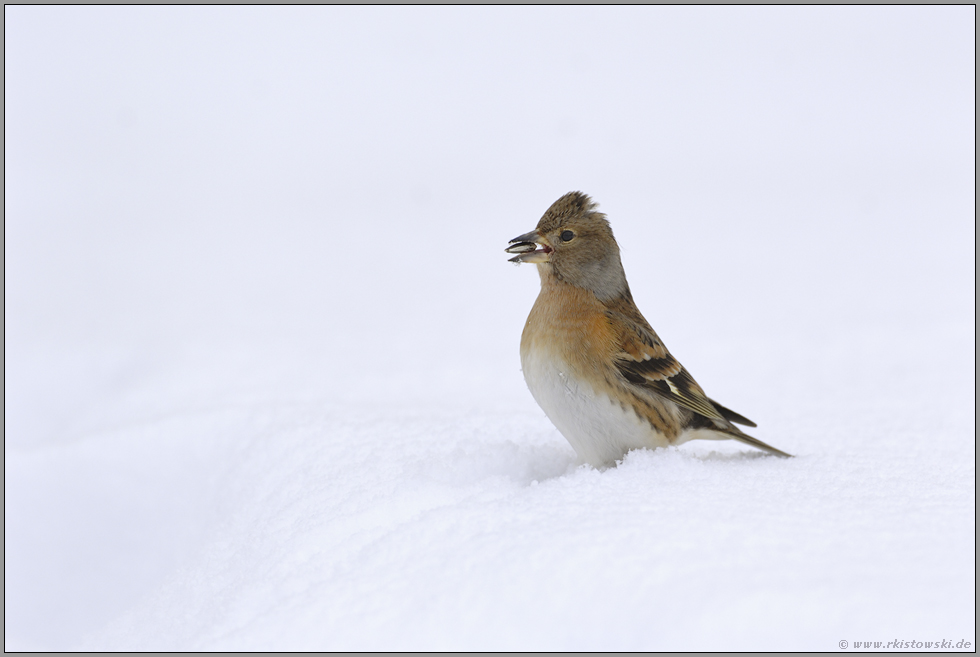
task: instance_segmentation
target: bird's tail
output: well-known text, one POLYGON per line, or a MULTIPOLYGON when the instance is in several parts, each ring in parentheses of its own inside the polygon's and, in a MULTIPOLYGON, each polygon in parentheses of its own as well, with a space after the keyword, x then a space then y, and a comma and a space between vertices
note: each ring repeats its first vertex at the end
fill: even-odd
POLYGON ((740 431, 736 428, 732 427, 733 431, 725 431, 726 434, 732 438, 749 445, 777 456, 790 458, 794 455, 789 454, 771 446, 759 440, 740 431))

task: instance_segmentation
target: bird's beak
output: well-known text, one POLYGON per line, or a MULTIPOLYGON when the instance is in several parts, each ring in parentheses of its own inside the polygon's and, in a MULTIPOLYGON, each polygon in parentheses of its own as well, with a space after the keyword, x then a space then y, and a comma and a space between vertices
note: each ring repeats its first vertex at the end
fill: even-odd
POLYGON ((521 263, 544 263, 550 261, 550 255, 553 250, 546 240, 535 231, 530 232, 510 240, 510 245, 505 250, 505 252, 519 254, 514 257, 509 259, 510 262, 521 263), (540 249, 536 248, 538 244, 542 245, 540 249))

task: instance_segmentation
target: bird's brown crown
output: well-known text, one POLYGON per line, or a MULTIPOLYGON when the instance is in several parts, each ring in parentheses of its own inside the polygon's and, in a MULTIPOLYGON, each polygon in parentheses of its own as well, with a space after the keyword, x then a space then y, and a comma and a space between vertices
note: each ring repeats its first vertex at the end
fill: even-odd
POLYGON ((539 232, 543 231, 548 232, 561 225, 563 221, 571 219, 590 217, 595 220, 604 223, 608 228, 608 223, 605 219, 605 215, 595 210, 599 205, 587 195, 577 190, 566 194, 553 203, 544 214, 540 220, 537 227, 539 232))

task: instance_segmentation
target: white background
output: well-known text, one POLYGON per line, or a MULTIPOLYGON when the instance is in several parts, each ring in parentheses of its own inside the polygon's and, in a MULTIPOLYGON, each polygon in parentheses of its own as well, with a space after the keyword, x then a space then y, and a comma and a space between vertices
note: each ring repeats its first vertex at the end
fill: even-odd
POLYGON ((975 639, 975 7, 254 8, 5 6, 5 649, 836 649, 839 641, 975 639), (506 240, 531 229, 551 202, 572 189, 591 193, 611 219, 637 305, 709 395, 760 423, 753 435, 798 457, 781 461, 735 445, 705 443, 631 455, 603 473, 581 465, 526 391, 519 368, 518 337, 539 285, 533 267, 506 264, 506 240))

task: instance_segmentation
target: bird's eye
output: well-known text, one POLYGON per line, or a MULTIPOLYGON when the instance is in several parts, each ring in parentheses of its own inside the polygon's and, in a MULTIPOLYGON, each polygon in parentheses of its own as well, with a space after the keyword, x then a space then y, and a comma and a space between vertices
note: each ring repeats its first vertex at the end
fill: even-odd
POLYGON ((567 242, 571 241, 575 236, 573 232, 569 230, 566 230, 561 233, 560 237, 562 241, 567 242))

